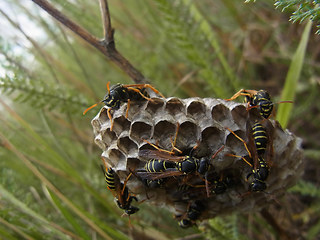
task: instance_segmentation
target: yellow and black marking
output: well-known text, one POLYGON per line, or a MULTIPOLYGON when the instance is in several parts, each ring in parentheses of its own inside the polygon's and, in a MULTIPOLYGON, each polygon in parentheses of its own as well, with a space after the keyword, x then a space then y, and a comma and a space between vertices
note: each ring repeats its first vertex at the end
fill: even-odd
POLYGON ((269 117, 272 113, 273 107, 273 103, 268 92, 264 90, 259 90, 252 96, 251 97, 249 103, 250 101, 251 106, 256 106, 258 107, 260 111, 260 115, 265 118, 268 119, 269 117))
POLYGON ((258 155, 261 155, 265 153, 267 147, 268 141, 266 130, 261 123, 257 122, 253 125, 252 129, 252 133, 254 140, 254 141, 258 155))
POLYGON ((114 171, 112 168, 106 168, 106 172, 101 164, 101 168, 104 174, 107 187, 112 193, 115 198, 117 205, 119 208, 124 210, 127 215, 130 215, 136 213, 140 209, 131 205, 131 204, 133 200, 138 201, 136 197, 131 195, 128 188, 126 184, 131 175, 131 173, 124 182, 125 183, 121 183, 119 177, 114 171))
POLYGON ((176 163, 176 168, 179 169, 177 170, 186 174, 193 172, 198 169, 199 165, 199 160, 191 156, 186 156, 184 160, 176 163))
POLYGON ((111 122, 110 130, 112 131, 113 127, 112 117, 110 111, 119 109, 122 103, 127 102, 126 118, 128 117, 128 113, 130 106, 130 101, 143 101, 145 100, 152 101, 146 89, 148 88, 160 96, 165 98, 159 91, 149 84, 133 84, 129 85, 117 84, 110 88, 109 86, 110 82, 108 82, 107 85, 108 92, 105 96, 103 100, 91 106, 84 111, 83 115, 87 113, 91 109, 98 105, 98 104, 103 103, 108 107, 107 114, 111 122))
POLYGON ((145 164, 145 168, 147 172, 163 172, 169 168, 174 168, 174 163, 163 160, 153 159, 151 159, 145 164))
POLYGON ((259 159, 259 163, 257 169, 253 169, 252 172, 253 173, 248 174, 247 179, 252 175, 253 175, 254 179, 250 186, 250 190, 254 192, 258 192, 263 191, 267 188, 265 181, 268 177, 269 173, 269 168, 267 164, 264 159, 260 156, 259 159))
POLYGON ((115 174, 113 170, 111 169, 113 168, 109 168, 107 172, 105 172, 105 179, 108 189, 112 190, 116 190, 115 183, 115 178, 114 174, 115 174))

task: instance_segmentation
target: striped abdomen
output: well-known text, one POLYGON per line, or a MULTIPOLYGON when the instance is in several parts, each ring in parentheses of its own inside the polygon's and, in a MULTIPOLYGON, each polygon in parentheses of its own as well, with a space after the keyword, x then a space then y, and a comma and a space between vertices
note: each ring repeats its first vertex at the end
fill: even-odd
POLYGON ((263 126, 263 125, 257 122, 258 123, 255 123, 252 129, 253 135, 254 140, 256 148, 258 155, 261 155, 265 153, 266 148, 268 140, 266 132, 266 130, 263 126))
POLYGON ((109 168, 107 172, 105 174, 105 179, 107 186, 110 190, 115 190, 115 172, 111 169, 113 168, 109 168))
POLYGON ((166 170, 168 168, 174 168, 174 166, 175 166, 173 162, 166 161, 162 160, 152 159, 145 164, 145 167, 146 171, 151 172, 162 172, 166 170))

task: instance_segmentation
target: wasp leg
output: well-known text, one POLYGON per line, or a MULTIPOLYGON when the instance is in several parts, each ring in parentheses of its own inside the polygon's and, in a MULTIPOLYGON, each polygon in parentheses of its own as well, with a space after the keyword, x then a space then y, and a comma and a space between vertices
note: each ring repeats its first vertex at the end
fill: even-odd
POLYGON ((181 153, 183 152, 179 149, 175 147, 178 133, 180 125, 181 124, 177 123, 177 126, 174 139, 173 142, 171 138, 172 149, 171 152, 174 153, 174 150, 179 151, 177 152, 181 153))
POLYGON ((156 145, 154 144, 153 144, 147 140, 143 139, 143 141, 154 147, 156 149, 162 152, 167 152, 165 153, 173 154, 173 152, 171 151, 166 150, 162 149, 156 145))
POLYGON ((252 158, 251 152, 249 150, 246 142, 234 132, 229 128, 227 127, 225 128, 229 131, 237 138, 242 142, 243 142, 244 145, 247 151, 250 158, 252 158))
POLYGON ((247 91, 244 89, 239 90, 237 93, 235 93, 231 98, 227 99, 224 100, 228 101, 232 101, 239 97, 240 96, 251 96, 251 94, 245 92, 247 91))
MULTIPOLYGON (((121 192, 121 194, 122 196, 125 190, 126 186, 126 185, 129 179, 132 175, 132 172, 130 172, 130 173, 127 177, 123 184, 123 188, 121 192)), ((128 199, 130 196, 130 194, 128 194, 128 199)))
POLYGON ((242 156, 231 154, 226 154, 226 156, 237 157, 235 158, 240 158, 244 161, 252 168, 254 166, 250 163, 242 156))
POLYGON ((159 95, 163 98, 165 98, 163 94, 156 89, 151 85, 149 84, 133 84, 131 85, 123 85, 126 87, 133 87, 144 88, 148 88, 152 90, 154 92, 159 95))
POLYGON ((152 102, 153 100, 150 98, 146 96, 142 93, 141 92, 140 90, 132 87, 127 87, 127 89, 134 91, 140 94, 141 96, 147 100, 152 102))
POLYGON ((113 124, 111 113, 110 114, 111 109, 110 107, 107 111, 108 118, 109 118, 111 123, 110 130, 111 132, 113 130, 113 126, 114 122, 113 124))
POLYGON ((126 113, 125 118, 128 118, 128 114, 130 106, 130 99, 128 99, 126 113))

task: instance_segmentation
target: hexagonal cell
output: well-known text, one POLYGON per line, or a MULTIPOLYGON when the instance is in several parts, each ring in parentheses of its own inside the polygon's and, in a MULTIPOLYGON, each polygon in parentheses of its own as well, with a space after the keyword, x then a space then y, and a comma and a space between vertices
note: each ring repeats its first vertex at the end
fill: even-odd
POLYGON ((140 111, 142 112, 138 112, 135 116, 135 117, 131 119, 131 124, 135 123, 136 122, 143 122, 147 124, 152 126, 154 121, 154 115, 152 115, 149 113, 145 111, 140 111))
POLYGON ((174 124, 168 121, 164 120, 165 121, 160 121, 156 124, 154 128, 153 139, 159 142, 160 147, 161 147, 167 150, 171 150, 172 146, 171 141, 173 141, 174 137, 175 137, 177 124, 174 124))
POLYGON ((96 116, 91 122, 92 126, 94 130, 94 135, 100 134, 99 133, 100 129, 101 129, 101 125, 100 121, 96 116))
POLYGON ((243 105, 239 105, 232 109, 231 114, 234 121, 239 127, 244 129, 246 128, 246 124, 248 117, 248 113, 245 106, 243 105))
POLYGON ((139 146, 128 137, 130 136, 126 136, 119 138, 117 141, 117 145, 119 149, 127 155, 131 155, 137 152, 138 147, 139 146))
POLYGON ((105 143, 102 139, 102 138, 101 134, 100 134, 96 136, 94 140, 95 143, 104 151, 105 151, 107 147, 105 143))
POLYGON ((146 106, 145 111, 150 112, 148 113, 153 114, 159 111, 161 110, 159 109, 162 109, 164 105, 164 101, 162 99, 158 98, 153 98, 152 101, 148 101, 146 106))
POLYGON ((210 149, 214 148, 218 146, 222 146, 224 143, 223 138, 224 140, 225 131, 220 129, 216 127, 208 127, 202 131, 201 136, 201 141, 205 143, 210 149))
POLYGON ((109 119, 107 113, 108 107, 104 106, 100 111, 98 114, 99 118, 99 119, 101 122, 105 122, 109 121, 109 119))
POLYGON ((106 129, 105 131, 101 133, 102 137, 102 141, 104 142, 107 147, 111 145, 113 142, 114 141, 118 138, 117 137, 115 133, 110 131, 110 129, 106 129))
POLYGON ((132 124, 130 128, 130 138, 134 140, 138 143, 144 142, 143 141, 143 139, 148 139, 151 137, 152 133, 152 125, 142 122, 137 121, 133 123, 132 124))
POLYGON ((166 103, 165 108, 170 114, 175 115, 183 114, 184 112, 184 105, 182 101, 180 99, 176 98, 170 98, 166 103))
POLYGON ((187 107, 187 113, 189 114, 196 119, 201 119, 205 117, 207 109, 206 105, 201 101, 192 101, 187 107))
POLYGON ((125 155, 118 149, 116 148, 111 148, 113 149, 109 149, 107 152, 108 157, 107 158, 113 167, 115 171, 127 171, 127 159, 125 155))
MULTIPOLYGON (((244 156, 248 155, 248 153, 242 141, 237 138, 234 134, 227 132, 226 133, 228 134, 226 140, 225 145, 233 149, 234 153, 232 153, 240 156, 244 156)), ((246 133, 240 130, 236 131, 234 133, 241 138, 242 138, 243 141, 246 142, 246 133)))
POLYGON ((220 123, 224 126, 226 126, 222 123, 225 121, 230 122, 231 116, 230 112, 228 108, 221 104, 217 104, 219 105, 214 106, 211 111, 211 115, 214 120, 220 123))
POLYGON ((126 116, 119 116, 121 117, 117 117, 113 119, 113 131, 118 135, 119 135, 124 131, 129 129, 130 127, 130 122, 129 120, 124 117, 126 116))
POLYGON ((199 129, 197 125, 193 122, 189 121, 185 121, 180 124, 176 141, 176 147, 182 150, 191 148, 196 145, 198 140, 199 140, 199 129))

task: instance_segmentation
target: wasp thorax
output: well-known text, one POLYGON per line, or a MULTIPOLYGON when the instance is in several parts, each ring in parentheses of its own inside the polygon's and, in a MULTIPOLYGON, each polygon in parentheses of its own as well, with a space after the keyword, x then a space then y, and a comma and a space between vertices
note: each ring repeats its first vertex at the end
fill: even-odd
MULTIPOLYGON (((281 196, 287 188, 291 187, 300 176, 303 170, 302 159, 301 140, 287 130, 283 130, 276 121, 263 118, 258 108, 246 109, 247 105, 219 99, 205 98, 190 98, 186 99, 172 98, 152 98, 152 101, 131 101, 129 111, 127 111, 127 103, 122 103, 119 109, 111 112, 113 124, 112 131, 110 120, 107 115, 108 107, 104 106, 92 121, 95 137, 95 141, 102 150, 102 157, 106 165, 113 168, 123 183, 131 172, 132 174, 127 183, 128 191, 139 199, 146 199, 144 203, 157 204, 175 210, 178 203, 184 208, 179 209, 179 219, 181 227, 191 227, 196 221, 235 211, 245 211, 257 210, 271 202, 273 198, 281 196), (253 129, 256 123, 262 124, 263 128, 258 124, 258 130, 253 129), (258 154, 256 149, 262 144, 258 154)), ((137 210, 133 208, 125 207, 129 214, 137 210)), ((270 96, 262 96, 268 100, 270 96)))

